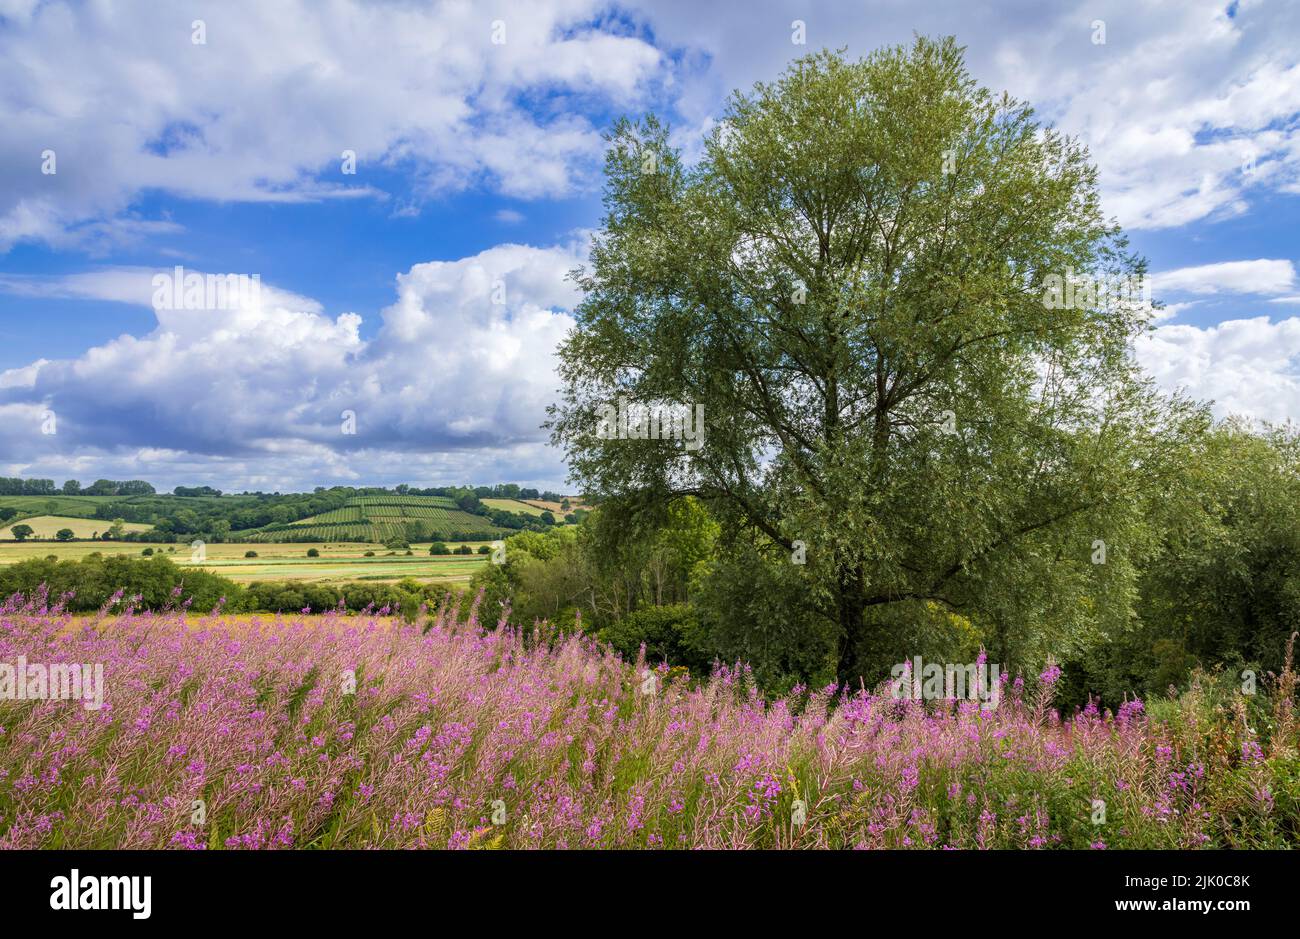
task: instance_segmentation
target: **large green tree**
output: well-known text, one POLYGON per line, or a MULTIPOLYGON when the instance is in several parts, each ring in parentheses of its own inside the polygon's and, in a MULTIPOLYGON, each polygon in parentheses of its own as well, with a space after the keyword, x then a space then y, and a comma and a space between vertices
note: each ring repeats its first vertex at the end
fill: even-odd
POLYGON ((869 675, 925 632, 961 622, 1006 663, 1060 654, 1128 621, 1134 573, 1127 547, 1141 536, 1137 496, 1160 485, 1170 447, 1201 415, 1155 394, 1130 361, 1130 341, 1148 325, 1150 303, 1119 290, 1058 290, 1070 278, 1131 285, 1145 270, 1101 210, 1094 170, 1082 145, 1037 122, 1028 106, 977 86, 953 40, 921 40, 853 62, 828 51, 797 60, 778 81, 735 96, 694 166, 686 165, 656 118, 619 122, 610 135, 604 220, 587 267, 575 275, 585 295, 561 352, 562 400, 552 409, 552 438, 566 449, 573 477, 628 538, 662 523, 663 513, 682 495, 698 497, 722 527, 718 619, 721 651, 751 656, 782 647, 773 670, 809 673, 809 655, 841 679, 869 675), (621 398, 634 416, 667 403, 703 408, 704 440, 627 439, 604 419, 621 398))

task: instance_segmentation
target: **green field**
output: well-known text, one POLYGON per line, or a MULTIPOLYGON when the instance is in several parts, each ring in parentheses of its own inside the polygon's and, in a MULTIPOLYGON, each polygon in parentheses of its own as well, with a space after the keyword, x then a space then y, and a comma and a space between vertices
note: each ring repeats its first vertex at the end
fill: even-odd
MULTIPOLYGON (((57 532, 63 529, 70 529, 76 538, 90 538, 95 535, 107 531, 112 524, 110 520, 51 515, 39 515, 7 521, 0 529, 0 540, 15 540, 11 530, 15 525, 22 524, 29 526, 34 532, 32 538, 53 540, 57 532)), ((148 531, 150 526, 141 524, 123 523, 123 531, 148 531)))
POLYGON ((546 510, 520 500, 508 499, 487 498, 481 500, 483 504, 493 509, 536 516, 540 516, 546 510))
POLYGON ((98 505, 110 502, 119 502, 124 501, 121 497, 107 496, 72 496, 52 495, 30 496, 11 496, 0 496, 0 508, 7 507, 16 509, 19 514, 8 525, 26 516, 43 515, 55 515, 88 518, 93 516, 98 505))
MULTIPOLYGON (((192 561, 190 545, 148 545, 124 542, 36 543, 0 542, 0 566, 31 558, 48 556, 76 560, 95 552, 139 557, 147 546, 181 566, 197 566, 242 583, 273 580, 297 580, 307 582, 394 581, 409 577, 423 582, 464 583, 488 560, 484 555, 429 556, 429 544, 412 545, 412 557, 398 551, 391 555, 382 545, 345 543, 241 544, 206 544, 204 561, 192 561), (320 552, 318 559, 305 556, 312 547, 320 552), (249 549, 258 552, 256 559, 243 557, 249 549), (364 557, 366 551, 374 551, 375 557, 364 557)), ((490 542, 469 543, 473 549, 490 542)))
MULTIPOLYGON (((250 541, 261 542, 283 541, 285 537, 305 537, 322 540, 358 540, 381 544, 396 539, 417 540, 450 539, 456 536, 478 536, 489 540, 509 533, 496 527, 486 518, 459 510, 452 499, 440 496, 393 495, 360 496, 349 499, 344 506, 287 524, 269 526, 254 532, 241 534, 250 541)), ((526 511, 520 503, 516 511, 526 511)))

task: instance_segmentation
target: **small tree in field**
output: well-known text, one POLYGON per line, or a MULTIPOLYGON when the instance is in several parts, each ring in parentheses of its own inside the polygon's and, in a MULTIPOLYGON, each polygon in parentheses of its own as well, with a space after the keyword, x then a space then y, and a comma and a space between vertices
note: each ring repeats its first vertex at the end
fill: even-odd
POLYGON ((25 523, 21 523, 13 526, 10 530, 16 541, 23 541, 34 534, 34 529, 25 523))
POLYGON ((306 551, 306 556, 312 558, 316 558, 320 556, 320 551, 316 548, 311 548, 306 551))
POLYGON ((76 534, 69 528, 62 528, 56 532, 55 536, 56 540, 63 542, 72 541, 76 534))

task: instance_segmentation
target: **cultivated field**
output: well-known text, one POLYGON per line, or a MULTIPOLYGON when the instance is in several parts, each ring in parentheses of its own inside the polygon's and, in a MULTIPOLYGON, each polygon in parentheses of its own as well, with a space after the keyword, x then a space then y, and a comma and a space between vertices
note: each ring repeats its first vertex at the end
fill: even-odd
MULTIPOLYGON (((58 531, 69 528, 77 538, 88 538, 107 531, 113 523, 109 520, 51 515, 42 515, 12 520, 0 528, 0 540, 15 541, 12 531, 13 527, 20 524, 26 525, 33 529, 34 534, 30 537, 42 539, 54 539, 58 531)), ((147 531, 151 527, 143 524, 123 523, 123 531, 147 531)))
MULTIPOLYGON (((551 511, 557 518, 561 518, 565 514, 561 502, 537 500, 520 500, 521 504, 529 507, 539 512, 544 511, 551 511)), ((590 507, 575 499, 570 499, 569 513, 579 509, 589 510, 590 507)))
POLYGON ((83 496, 43 495, 17 496, 0 496, 0 508, 13 508, 19 511, 19 516, 45 514, 66 516, 91 517, 100 504, 124 501, 123 497, 105 496, 83 496))
POLYGON ((393 539, 424 540, 451 538, 456 535, 479 536, 489 540, 506 533, 481 516, 461 511, 452 499, 439 496, 394 495, 356 496, 339 508, 290 523, 270 526, 243 536, 252 540, 273 542, 299 537, 318 538, 323 541, 352 539, 383 543, 393 539))
POLYGON ((484 505, 494 509, 517 513, 539 516, 546 510, 528 502, 511 499, 486 498, 481 500, 484 505))
MULTIPOLYGON (((328 543, 257 544, 210 544, 205 547, 205 560, 194 562, 189 544, 150 545, 125 542, 18 542, 0 543, 0 566, 35 557, 55 556, 61 559, 79 560, 94 552, 140 557, 146 547, 173 560, 179 567, 196 566, 242 583, 270 580, 296 580, 306 582, 395 581, 408 577, 424 582, 465 583, 488 558, 483 555, 430 556, 428 543, 413 545, 411 557, 376 544, 328 543), (321 556, 307 558, 307 550, 315 548, 321 556), (244 558, 249 549, 257 552, 257 558, 244 558), (375 552, 373 557, 365 557, 367 551, 375 552)), ((468 545, 474 550, 489 542, 473 542, 468 545)))

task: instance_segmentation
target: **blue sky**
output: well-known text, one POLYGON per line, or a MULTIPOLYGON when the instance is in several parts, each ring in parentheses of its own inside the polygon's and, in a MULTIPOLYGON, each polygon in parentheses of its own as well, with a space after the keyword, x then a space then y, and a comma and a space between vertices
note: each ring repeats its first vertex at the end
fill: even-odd
POLYGON ((655 111, 669 119, 685 155, 697 154, 731 89, 775 78, 790 59, 829 44, 859 55, 918 33, 956 35, 978 80, 1034 103, 1043 118, 1086 141, 1098 166, 1105 205, 1150 262, 1156 299, 1169 305, 1135 354, 1161 385, 1215 401, 1216 411, 1276 421, 1300 417, 1300 13, 1295 3, 1108 2, 906 3, 621 3, 551 0, 524 3, 274 2, 119 3, 0 0, 0 475, 146 478, 167 489, 180 483, 285 490, 319 485, 512 481, 562 489, 565 469, 539 427, 556 389, 552 355, 577 297, 563 275, 580 262, 600 215, 601 133, 617 115, 655 111), (257 275, 263 288, 256 307, 211 312, 154 309, 150 280, 178 264, 190 272, 257 275), (343 411, 356 414, 357 434, 341 432, 343 411), (356 173, 343 173, 343 152, 356 153, 356 173), (51 150, 56 172, 41 172, 51 150))

